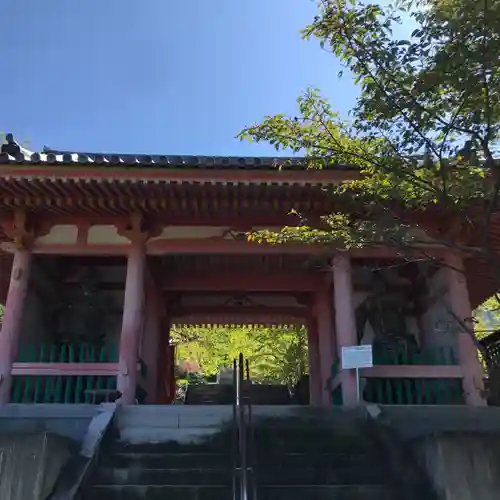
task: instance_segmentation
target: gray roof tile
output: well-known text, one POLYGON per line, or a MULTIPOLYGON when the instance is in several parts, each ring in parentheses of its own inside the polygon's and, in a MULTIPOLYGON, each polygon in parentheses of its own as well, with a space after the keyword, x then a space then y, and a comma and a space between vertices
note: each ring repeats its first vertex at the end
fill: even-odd
MULTIPOLYGON (((42 152, 31 152, 20 146, 13 139, 10 143, 2 145, 0 155, 0 165, 13 164, 40 164, 65 166, 70 165, 95 165, 101 167, 122 165, 146 168, 156 168, 161 167, 165 168, 222 169, 271 170, 281 165, 286 166, 287 169, 302 169, 304 165, 304 158, 290 157, 230 157, 208 156, 181 156, 117 154, 89 153, 53 150, 45 147, 42 152)), ((332 165, 326 168, 335 169, 354 169, 357 167, 350 165, 332 165)))

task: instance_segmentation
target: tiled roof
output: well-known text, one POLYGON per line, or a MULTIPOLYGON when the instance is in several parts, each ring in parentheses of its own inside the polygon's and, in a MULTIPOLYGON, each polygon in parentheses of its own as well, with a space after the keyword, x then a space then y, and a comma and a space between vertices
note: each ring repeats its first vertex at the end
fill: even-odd
MULTIPOLYGON (((289 169, 304 169, 304 159, 295 157, 230 157, 208 156, 186 156, 115 154, 87 153, 55 150, 46 148, 41 152, 31 152, 18 145, 10 136, 11 141, 1 146, 0 164, 17 164, 70 165, 93 165, 101 167, 114 167, 118 166, 131 167, 137 166, 155 168, 161 167, 166 168, 227 169, 270 170, 282 165, 289 169)), ((357 167, 346 165, 329 165, 329 169, 354 169, 357 167)))

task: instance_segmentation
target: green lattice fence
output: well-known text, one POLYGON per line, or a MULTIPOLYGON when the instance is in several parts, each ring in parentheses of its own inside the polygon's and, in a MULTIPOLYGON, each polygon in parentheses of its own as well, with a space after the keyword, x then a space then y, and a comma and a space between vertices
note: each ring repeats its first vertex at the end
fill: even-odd
MULTIPOLYGON (((116 385, 116 376, 89 376, 14 376, 11 397, 11 402, 16 403, 90 403, 90 396, 86 391, 97 389, 114 389, 116 385)), ((117 362, 117 345, 99 347, 87 344, 73 344, 51 345, 44 344, 36 346, 22 346, 17 361, 22 362, 45 363, 98 363, 117 362)))
POLYGON ((457 379, 393 378, 395 379, 383 378, 370 378, 366 380, 366 384, 363 395, 365 401, 379 404, 398 405, 447 405, 464 404, 464 400, 462 388, 462 381, 457 379))
MULTIPOLYGON (((366 402, 381 404, 408 405, 443 405, 464 404, 464 399, 461 379, 399 378, 369 378, 362 380, 363 398, 366 402)), ((456 365, 457 361, 452 347, 440 347, 428 352, 410 352, 406 350, 394 351, 374 350, 374 365, 381 366, 414 366, 418 365, 425 366, 445 366, 456 365)), ((342 405, 341 387, 336 387, 332 393, 332 400, 334 405, 342 405)), ((332 377, 338 373, 339 367, 336 362, 332 367, 332 377)))
POLYGON ((373 348, 373 357, 374 365, 411 365, 443 366, 457 365, 454 347, 442 346, 436 347, 431 350, 414 351, 402 348, 398 349, 373 348))

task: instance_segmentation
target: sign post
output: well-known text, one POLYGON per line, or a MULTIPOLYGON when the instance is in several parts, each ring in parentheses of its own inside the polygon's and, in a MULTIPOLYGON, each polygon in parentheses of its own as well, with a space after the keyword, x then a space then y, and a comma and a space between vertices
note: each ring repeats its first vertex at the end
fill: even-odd
POLYGON ((342 347, 342 370, 355 369, 356 373, 356 379, 357 399, 358 405, 361 401, 360 380, 360 375, 359 370, 362 368, 369 368, 373 366, 373 360, 372 345, 363 345, 359 346, 352 346, 342 347))

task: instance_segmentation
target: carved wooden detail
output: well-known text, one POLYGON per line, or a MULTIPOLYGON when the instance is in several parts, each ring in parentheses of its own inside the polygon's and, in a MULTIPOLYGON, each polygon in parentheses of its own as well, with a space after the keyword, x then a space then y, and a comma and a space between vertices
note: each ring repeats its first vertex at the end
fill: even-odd
POLYGON ((117 231, 119 235, 128 239, 133 243, 140 243, 144 244, 151 238, 159 236, 163 230, 162 225, 153 222, 147 219, 140 213, 134 213, 130 215, 128 222, 122 225, 117 225, 117 231))
POLYGON ((35 219, 31 217, 24 211, 18 209, 11 218, 2 219, 0 222, 5 235, 14 245, 16 249, 26 248, 30 248, 33 244, 36 238, 47 235, 50 231, 54 223, 40 219, 35 219))

